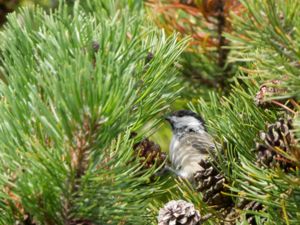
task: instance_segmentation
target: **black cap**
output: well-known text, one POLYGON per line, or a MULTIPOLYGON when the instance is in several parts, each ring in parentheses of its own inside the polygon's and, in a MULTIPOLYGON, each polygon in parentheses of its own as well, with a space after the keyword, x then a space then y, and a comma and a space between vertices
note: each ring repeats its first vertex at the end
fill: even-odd
POLYGON ((176 111, 170 114, 170 116, 182 117, 185 116, 191 116, 197 119, 203 123, 204 123, 204 121, 202 117, 196 113, 192 111, 188 110, 178 110, 180 111, 176 111))

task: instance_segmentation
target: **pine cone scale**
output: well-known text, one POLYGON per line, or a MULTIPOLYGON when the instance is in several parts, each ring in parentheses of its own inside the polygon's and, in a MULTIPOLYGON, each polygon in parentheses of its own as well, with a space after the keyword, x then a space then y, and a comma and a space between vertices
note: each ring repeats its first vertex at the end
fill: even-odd
POLYGON ((158 217, 158 225, 195 225, 200 223, 201 217, 199 211, 195 209, 193 204, 187 202, 182 200, 178 200, 178 201, 173 200, 169 202, 168 202, 164 207, 160 209, 158 217))
POLYGON ((204 202, 217 208, 222 208, 227 206, 231 204, 232 203, 231 198, 230 198, 221 193, 227 191, 225 187, 226 180, 223 174, 216 169, 209 160, 203 160, 198 164, 204 169, 202 170, 197 172, 194 177, 197 185, 197 191, 202 193, 203 199, 204 202))
POLYGON ((292 132, 292 121, 289 117, 288 119, 281 118, 273 124, 269 124, 267 127, 267 132, 261 131, 259 134, 260 142, 256 143, 257 159, 257 165, 264 167, 271 167, 278 166, 286 171, 290 169, 295 169, 295 165, 292 164, 289 159, 286 159, 278 150, 282 151, 288 154, 292 153, 292 149, 296 142, 295 138, 292 132))

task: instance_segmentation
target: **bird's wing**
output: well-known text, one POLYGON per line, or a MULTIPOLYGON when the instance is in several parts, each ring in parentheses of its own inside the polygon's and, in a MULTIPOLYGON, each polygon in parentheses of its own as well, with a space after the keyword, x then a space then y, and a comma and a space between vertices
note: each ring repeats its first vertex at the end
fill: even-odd
POLYGON ((191 146, 199 151, 204 154, 208 154, 207 153, 215 150, 216 148, 215 144, 212 137, 208 134, 206 133, 202 134, 198 134, 194 133, 196 134, 189 135, 183 140, 186 144, 187 145, 191 146))

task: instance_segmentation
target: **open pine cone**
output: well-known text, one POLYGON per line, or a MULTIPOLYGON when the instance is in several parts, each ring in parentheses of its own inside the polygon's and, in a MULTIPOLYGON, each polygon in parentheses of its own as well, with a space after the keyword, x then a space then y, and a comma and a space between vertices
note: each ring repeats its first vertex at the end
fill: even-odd
POLYGON ((283 94, 287 90, 281 87, 280 86, 282 82, 281 80, 272 80, 265 83, 261 86, 254 99, 256 105, 259 106, 265 106, 263 107, 270 105, 271 102, 270 97, 273 97, 279 94, 283 94))
POLYGON ((169 202, 164 206, 164 207, 160 209, 158 217, 158 225, 200 225, 201 216, 200 215, 199 211, 195 209, 193 204, 185 201, 183 200, 173 200, 169 202))
POLYGON ((273 167, 277 166, 285 170, 294 167, 293 163, 280 154, 276 149, 279 149, 289 154, 291 154, 296 143, 296 140, 292 132, 292 119, 286 119, 280 118, 276 123, 268 125, 266 132, 260 132, 260 142, 256 142, 257 156, 257 165, 264 167, 273 167))
POLYGON ((158 166, 162 165, 165 161, 166 157, 166 153, 162 152, 160 146, 147 138, 146 138, 141 141, 137 143, 133 146, 133 148, 135 152, 138 156, 140 160, 140 161, 144 166, 145 169, 148 169, 155 165, 158 166))
MULTIPOLYGON (((255 201, 251 201, 246 199, 238 199, 241 200, 237 203, 236 207, 231 208, 231 209, 225 217, 225 220, 224 225, 233 225, 238 224, 238 220, 240 223, 242 219, 243 220, 241 213, 244 213, 245 211, 249 211, 248 212, 245 214, 242 215, 245 216, 248 225, 257 225, 254 214, 249 213, 250 210, 251 211, 258 212, 264 210, 264 206, 260 203, 255 201)), ((264 219, 261 219, 261 221, 264 221, 264 219)))
POLYGON ((203 170, 196 172, 194 176, 196 183, 196 189, 203 194, 203 201, 207 203, 209 205, 219 208, 227 207, 228 205, 232 204, 231 198, 223 194, 223 193, 227 191, 225 186, 226 180, 223 174, 216 169, 209 160, 203 160, 199 163, 203 170))

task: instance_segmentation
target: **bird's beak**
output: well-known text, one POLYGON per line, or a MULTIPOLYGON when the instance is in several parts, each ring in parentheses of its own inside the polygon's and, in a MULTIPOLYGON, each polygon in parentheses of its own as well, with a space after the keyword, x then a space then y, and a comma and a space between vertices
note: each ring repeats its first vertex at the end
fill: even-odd
POLYGON ((169 116, 165 116, 165 120, 169 122, 170 123, 172 123, 172 117, 168 115, 169 116))
POLYGON ((172 128, 173 130, 174 128, 174 120, 173 116, 169 115, 167 115, 166 117, 165 115, 165 120, 168 121, 172 128))

